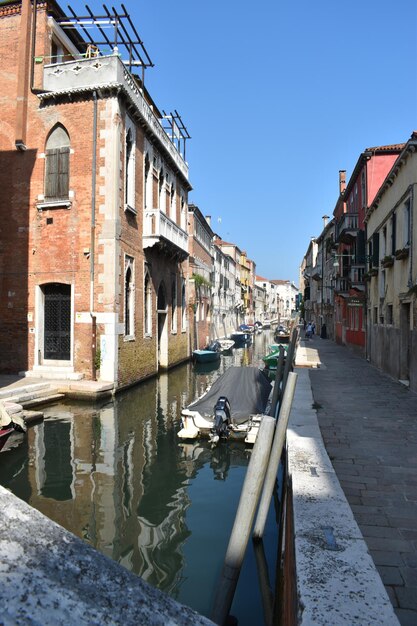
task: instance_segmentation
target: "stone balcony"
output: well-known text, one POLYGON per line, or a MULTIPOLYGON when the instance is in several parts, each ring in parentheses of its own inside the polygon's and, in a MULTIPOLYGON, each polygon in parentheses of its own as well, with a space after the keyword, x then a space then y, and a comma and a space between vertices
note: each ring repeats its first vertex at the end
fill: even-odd
POLYGON ((114 90, 118 92, 122 91, 129 99, 144 126, 152 135, 169 156, 183 176, 188 180, 188 166, 176 146, 166 132, 152 108, 145 99, 142 91, 132 75, 116 53, 112 55, 78 59, 44 66, 43 82, 44 92, 39 94, 40 100, 46 100, 60 95, 73 94, 80 94, 84 92, 114 90))
POLYGON ((185 259, 188 255, 188 234, 182 229, 163 212, 160 209, 144 210, 143 239, 143 249, 148 248, 156 245, 181 259, 185 259))

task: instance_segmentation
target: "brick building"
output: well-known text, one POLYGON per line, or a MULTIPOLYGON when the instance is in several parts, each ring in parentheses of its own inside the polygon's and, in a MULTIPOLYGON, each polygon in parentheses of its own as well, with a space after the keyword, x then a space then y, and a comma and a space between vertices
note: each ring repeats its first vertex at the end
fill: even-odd
POLYGON ((95 378, 99 368, 101 379, 123 387, 188 358, 189 346, 186 282, 188 260, 187 208, 190 186, 184 154, 187 132, 178 115, 161 114, 144 86, 145 68, 153 65, 142 43, 133 39, 135 54, 127 54, 112 27, 113 47, 109 54, 101 54, 99 45, 83 40, 77 18, 66 16, 54 1, 7 0, 0 3, 0 48, 2 96, 0 103, 0 372, 20 372, 59 378, 95 378), (142 66, 142 77, 134 74, 136 65, 142 66), (121 59, 129 56, 129 65, 121 59))

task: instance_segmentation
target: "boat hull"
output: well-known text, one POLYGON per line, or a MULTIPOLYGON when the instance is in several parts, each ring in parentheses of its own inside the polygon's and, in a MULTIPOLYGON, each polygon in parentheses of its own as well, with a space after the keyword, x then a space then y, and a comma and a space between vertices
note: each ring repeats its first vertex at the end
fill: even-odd
POLYGON ((203 350, 194 350, 193 353, 193 359, 198 363, 206 363, 218 361, 220 358, 220 352, 215 351, 203 350))

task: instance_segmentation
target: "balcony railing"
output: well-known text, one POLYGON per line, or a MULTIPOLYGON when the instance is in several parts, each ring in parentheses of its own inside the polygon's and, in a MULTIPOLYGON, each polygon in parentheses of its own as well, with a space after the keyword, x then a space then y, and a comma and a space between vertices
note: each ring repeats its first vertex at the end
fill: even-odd
POLYGON ((96 89, 109 90, 113 89, 122 90, 128 97, 135 107, 144 125, 167 151, 183 175, 188 179, 188 166, 173 142, 164 129, 160 121, 144 98, 142 90, 138 86, 136 82, 117 54, 81 59, 48 65, 44 66, 44 85, 45 93, 39 94, 40 99, 47 99, 54 95, 71 93, 76 94, 96 89))
POLYGON ((164 244, 171 247, 174 251, 180 254, 184 258, 188 256, 188 234, 178 226, 164 213, 157 208, 152 210, 145 210, 144 215, 143 238, 143 249, 151 247, 157 244, 164 244))
POLYGON ((358 213, 345 213, 341 219, 337 222, 336 227, 336 242, 350 242, 356 235, 359 229, 358 213))
POLYGON ((344 277, 338 277, 340 278, 336 278, 335 288, 335 292, 339 294, 346 294, 349 292, 350 286, 350 281, 348 278, 344 277))

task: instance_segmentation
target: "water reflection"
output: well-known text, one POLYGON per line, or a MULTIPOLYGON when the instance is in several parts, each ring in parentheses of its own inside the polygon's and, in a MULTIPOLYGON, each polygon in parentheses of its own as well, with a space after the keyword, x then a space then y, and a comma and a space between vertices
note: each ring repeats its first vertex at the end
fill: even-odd
POLYGON ((102 406, 71 402, 45 408, 45 420, 29 429, 25 441, 20 447, 0 455, 0 482, 22 499, 150 583, 208 615, 210 595, 207 590, 213 588, 225 551, 250 453, 242 444, 223 444, 212 450, 206 443, 181 443, 176 436, 180 426, 180 411, 203 393, 230 365, 259 364, 272 339, 265 333, 256 337, 254 344, 223 355, 215 370, 210 364, 195 366, 192 362, 117 396, 115 400, 102 406), (199 576, 206 581, 201 590, 196 594, 195 587, 199 576), (216 553, 208 538, 215 535, 216 553))

